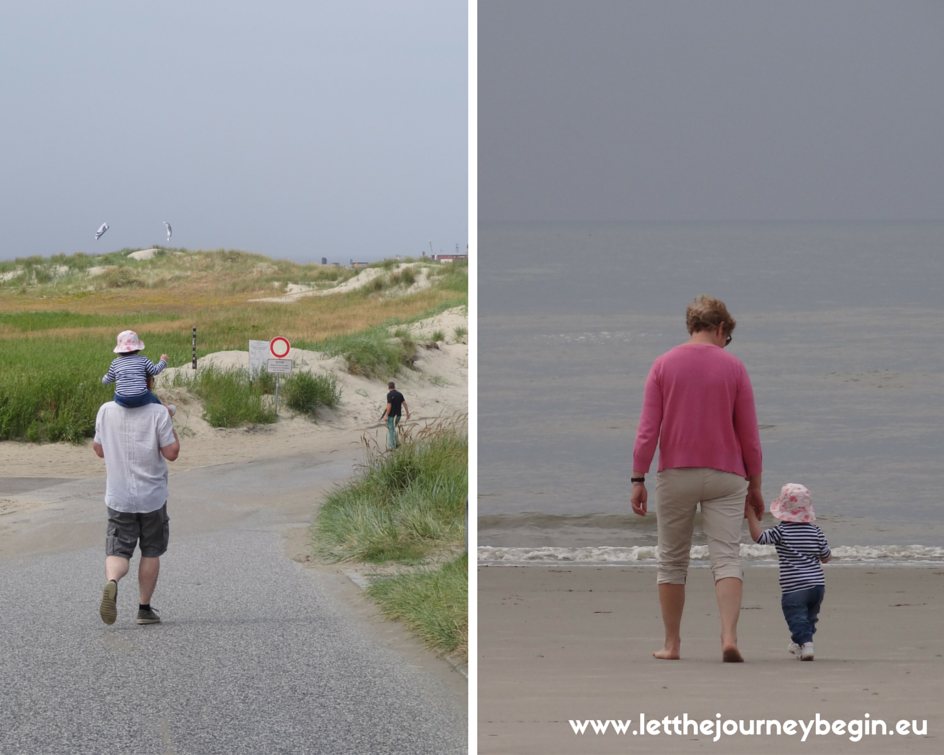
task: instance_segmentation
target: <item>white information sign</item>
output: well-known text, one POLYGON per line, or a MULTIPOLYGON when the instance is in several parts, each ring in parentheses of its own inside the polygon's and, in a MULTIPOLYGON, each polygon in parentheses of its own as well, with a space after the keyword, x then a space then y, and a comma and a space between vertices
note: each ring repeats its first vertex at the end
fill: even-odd
POLYGON ((291 373, 293 364, 293 359, 275 359, 271 358, 267 360, 267 371, 271 374, 284 374, 291 373))
POLYGON ((256 379, 262 372, 266 371, 267 361, 270 357, 270 342, 259 340, 249 340, 249 371, 251 380, 256 379))

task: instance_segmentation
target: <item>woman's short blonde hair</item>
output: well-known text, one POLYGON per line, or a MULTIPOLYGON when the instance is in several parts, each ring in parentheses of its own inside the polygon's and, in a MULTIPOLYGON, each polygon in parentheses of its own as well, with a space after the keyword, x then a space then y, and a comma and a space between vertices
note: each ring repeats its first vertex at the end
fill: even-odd
POLYGON ((690 335, 701 331, 715 329, 724 322, 724 336, 730 336, 736 326, 736 322, 730 315, 724 303, 720 300, 704 295, 696 297, 686 310, 686 325, 690 335))

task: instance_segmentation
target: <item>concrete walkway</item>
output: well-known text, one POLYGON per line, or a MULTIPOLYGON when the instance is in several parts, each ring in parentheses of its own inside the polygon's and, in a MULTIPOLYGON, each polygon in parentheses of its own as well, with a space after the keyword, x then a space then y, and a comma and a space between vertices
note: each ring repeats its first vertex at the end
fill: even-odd
POLYGON ((162 613, 162 625, 137 627, 137 555, 118 592, 118 622, 107 627, 97 614, 103 578, 104 480, 0 483, 4 497, 27 496, 41 505, 0 518, 0 753, 120 753, 178 755, 210 753, 464 753, 467 749, 466 697, 460 683, 427 672, 414 656, 383 646, 375 629, 355 617, 326 583, 324 572, 306 568, 286 557, 286 534, 305 525, 322 490, 349 476, 355 452, 341 452, 330 462, 302 457, 198 469, 170 477, 171 542, 152 603, 162 613))

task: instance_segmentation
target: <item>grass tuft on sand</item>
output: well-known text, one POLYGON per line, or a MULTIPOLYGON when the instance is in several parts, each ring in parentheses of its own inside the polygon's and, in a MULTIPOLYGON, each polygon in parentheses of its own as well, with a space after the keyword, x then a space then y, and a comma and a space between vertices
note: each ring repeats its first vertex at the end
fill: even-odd
POLYGON ((468 556, 465 554, 437 569, 428 569, 392 577, 381 577, 372 582, 367 591, 368 595, 379 604, 384 615, 393 620, 400 620, 431 649, 444 654, 457 653, 464 658, 468 658, 468 556))
POLYGON ((271 424, 277 420, 274 402, 266 401, 265 396, 271 393, 274 384, 269 375, 260 376, 260 380, 250 381, 248 369, 235 369, 223 370, 210 366, 191 373, 183 369, 174 374, 173 387, 185 387, 203 402, 203 418, 214 428, 230 428, 248 424, 271 424))
POLYGON ((396 375, 406 366, 412 366, 416 345, 405 330, 397 330, 398 335, 392 338, 387 326, 380 325, 359 333, 340 336, 325 341, 317 345, 317 349, 332 357, 341 357, 345 360, 349 374, 384 380, 396 375))
POLYGON ((313 375, 309 372, 300 371, 294 374, 285 381, 284 392, 286 404, 290 409, 306 415, 314 419, 319 407, 334 408, 339 405, 341 397, 341 390, 338 386, 336 377, 332 374, 313 375))

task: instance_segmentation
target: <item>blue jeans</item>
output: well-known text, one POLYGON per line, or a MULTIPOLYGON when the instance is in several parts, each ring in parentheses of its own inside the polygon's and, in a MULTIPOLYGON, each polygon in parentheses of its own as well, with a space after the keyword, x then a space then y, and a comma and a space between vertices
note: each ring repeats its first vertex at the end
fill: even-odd
POLYGON ((126 397, 116 393, 114 395, 114 402, 125 408, 137 408, 149 404, 160 404, 162 403, 158 397, 150 391, 146 391, 145 393, 130 397, 126 397))
POLYGON ((784 616, 791 632, 792 641, 800 645, 811 642, 816 631, 818 617, 825 591, 824 586, 820 585, 782 594, 781 604, 784 616))
POLYGON ((400 415, 392 416, 387 418, 388 436, 388 449, 392 450, 396 449, 398 445, 397 432, 397 426, 400 420, 400 415))

